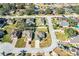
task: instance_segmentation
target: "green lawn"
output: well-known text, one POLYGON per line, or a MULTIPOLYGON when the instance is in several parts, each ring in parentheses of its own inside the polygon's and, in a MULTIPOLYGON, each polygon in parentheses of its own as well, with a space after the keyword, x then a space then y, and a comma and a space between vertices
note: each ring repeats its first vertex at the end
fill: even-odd
POLYGON ((10 25, 6 25, 3 29, 7 31, 9 33, 13 32, 12 31, 12 29, 16 28, 16 26, 15 28, 16 24, 12 24, 10 25))
POLYGON ((43 32, 47 32, 47 27, 39 27, 35 30, 43 32))
POLYGON ((26 42, 23 40, 26 38, 22 38, 18 39, 18 40, 15 46, 15 47, 20 48, 26 47, 25 46, 26 42))
POLYGON ((50 47, 49 46, 51 45, 52 41, 51 36, 50 38, 50 34, 48 34, 48 36, 42 40, 40 44, 40 48, 50 47))
POLYGON ((11 42, 11 39, 9 34, 8 34, 4 36, 2 42, 11 42))
POLYGON ((41 20, 41 18, 36 18, 36 26, 47 26, 43 24, 41 20))
POLYGON ((65 34, 60 32, 56 32, 56 36, 58 40, 63 41, 69 40, 68 39, 68 38, 65 34))

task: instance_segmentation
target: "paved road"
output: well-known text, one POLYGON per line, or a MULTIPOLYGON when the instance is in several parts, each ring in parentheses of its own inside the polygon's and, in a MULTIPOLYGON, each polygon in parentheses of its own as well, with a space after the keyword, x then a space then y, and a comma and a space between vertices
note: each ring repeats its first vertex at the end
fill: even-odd
MULTIPOLYGON (((16 16, 11 16, 1 17, 4 18, 24 18, 31 17, 29 18, 38 17, 46 17, 48 20, 49 31, 51 35, 52 42, 51 46, 50 46, 46 48, 15 48, 13 52, 16 53, 17 53, 22 50, 27 50, 27 52, 35 53, 36 52, 48 52, 52 50, 56 47, 57 47, 57 41, 54 30, 52 25, 51 18, 52 17, 62 17, 62 15, 55 15, 53 16, 18 16, 20 17, 16 16)), ((66 17, 70 17, 75 15, 66 15, 66 17)))
POLYGON ((51 17, 46 18, 48 19, 48 23, 49 31, 51 36, 52 42, 51 48, 55 48, 57 45, 57 41, 55 33, 55 31, 52 25, 53 25, 52 20, 51 22, 51 17))
MULTIPOLYGON (((0 16, 0 18, 29 18, 42 17, 64 17, 61 15, 45 15, 41 16, 37 15, 32 16, 34 15, 30 16, 24 15, 26 16, 0 16)), ((72 17, 73 16, 74 17, 78 17, 79 15, 63 15, 67 17, 72 17)))
POLYGON ((20 50, 27 50, 27 52, 35 53, 36 52, 40 52, 38 51, 43 52, 48 52, 52 50, 58 46, 57 44, 57 40, 55 34, 55 32, 52 25, 51 18, 51 17, 46 18, 48 19, 49 33, 50 31, 52 42, 51 46, 50 46, 46 48, 17 48, 14 50, 17 54, 20 50))

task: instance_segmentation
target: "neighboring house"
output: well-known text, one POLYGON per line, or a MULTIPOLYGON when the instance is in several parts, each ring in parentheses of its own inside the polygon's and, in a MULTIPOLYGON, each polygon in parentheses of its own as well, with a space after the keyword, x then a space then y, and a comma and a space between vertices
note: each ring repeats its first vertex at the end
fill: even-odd
POLYGON ((15 24, 16 22, 16 20, 12 19, 8 19, 7 22, 9 24, 15 24))
POLYGON ((22 33, 22 37, 25 37, 30 40, 33 40, 35 38, 35 34, 33 30, 24 30, 22 33), (30 38, 31 39, 29 39, 29 38, 30 38))
POLYGON ((66 21, 62 21, 58 24, 60 24, 60 26, 64 27, 68 27, 69 25, 70 24, 66 21))
POLYGON ((38 6, 35 6, 34 9, 34 13, 37 14, 39 13, 39 9, 38 6))
POLYGON ((26 25, 29 26, 35 26, 35 19, 27 19, 26 21, 26 25))
POLYGON ((37 34, 37 36, 41 42, 42 39, 47 37, 47 34, 44 32, 39 32, 39 34, 37 34))
POLYGON ((0 27, 2 27, 7 23, 7 19, 3 18, 0 18, 0 27))
POLYGON ((72 47, 70 51, 76 56, 79 56, 79 48, 77 47, 74 47, 73 49, 72 47))
POLYGON ((0 41, 2 41, 1 37, 2 38, 5 37, 3 36, 7 34, 7 31, 5 30, 6 31, 0 30, 0 41))
POLYGON ((22 32, 23 31, 19 30, 16 32, 16 36, 19 38, 23 37, 22 36, 22 32))
POLYGON ((74 20, 74 22, 79 22, 79 19, 75 17, 71 17, 72 20, 74 20))
POLYGON ((70 42, 73 43, 79 43, 79 35, 76 36, 71 38, 70 42))
POLYGON ((34 31, 30 30, 27 30, 26 33, 27 37, 32 39, 33 40, 35 36, 35 35, 34 31))
POLYGON ((74 12, 72 9, 68 8, 63 8, 65 9, 65 13, 68 14, 70 14, 74 12))
POLYGON ((0 38, 3 38, 4 34, 5 34, 4 31, 0 30, 0 38))
POLYGON ((15 29, 12 33, 13 37, 21 38, 22 36, 22 31, 20 30, 15 29))

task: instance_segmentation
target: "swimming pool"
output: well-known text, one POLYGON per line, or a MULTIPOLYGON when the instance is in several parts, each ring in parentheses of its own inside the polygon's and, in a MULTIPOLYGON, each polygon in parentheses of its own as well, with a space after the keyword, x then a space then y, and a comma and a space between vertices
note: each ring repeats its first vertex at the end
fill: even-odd
POLYGON ((75 28, 79 29, 79 23, 76 27, 75 25, 75 28))

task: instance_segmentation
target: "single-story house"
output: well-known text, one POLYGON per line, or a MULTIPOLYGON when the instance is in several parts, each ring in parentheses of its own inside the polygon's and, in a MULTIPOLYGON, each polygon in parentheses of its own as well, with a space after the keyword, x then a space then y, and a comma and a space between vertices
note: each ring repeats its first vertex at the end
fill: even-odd
POLYGON ((60 24, 59 22, 60 26, 64 27, 68 27, 69 26, 69 22, 68 22, 64 20, 65 21, 61 21, 60 24))
POLYGON ((5 34, 4 31, 0 30, 0 38, 3 38, 4 34, 5 34))
POLYGON ((26 25, 29 26, 34 26, 35 24, 35 19, 27 19, 26 21, 26 25))
POLYGON ((7 23, 7 19, 3 18, 0 18, 0 27, 2 27, 7 23))
POLYGON ((40 32, 37 36, 40 40, 41 42, 42 39, 47 37, 47 33, 43 32, 40 32))

